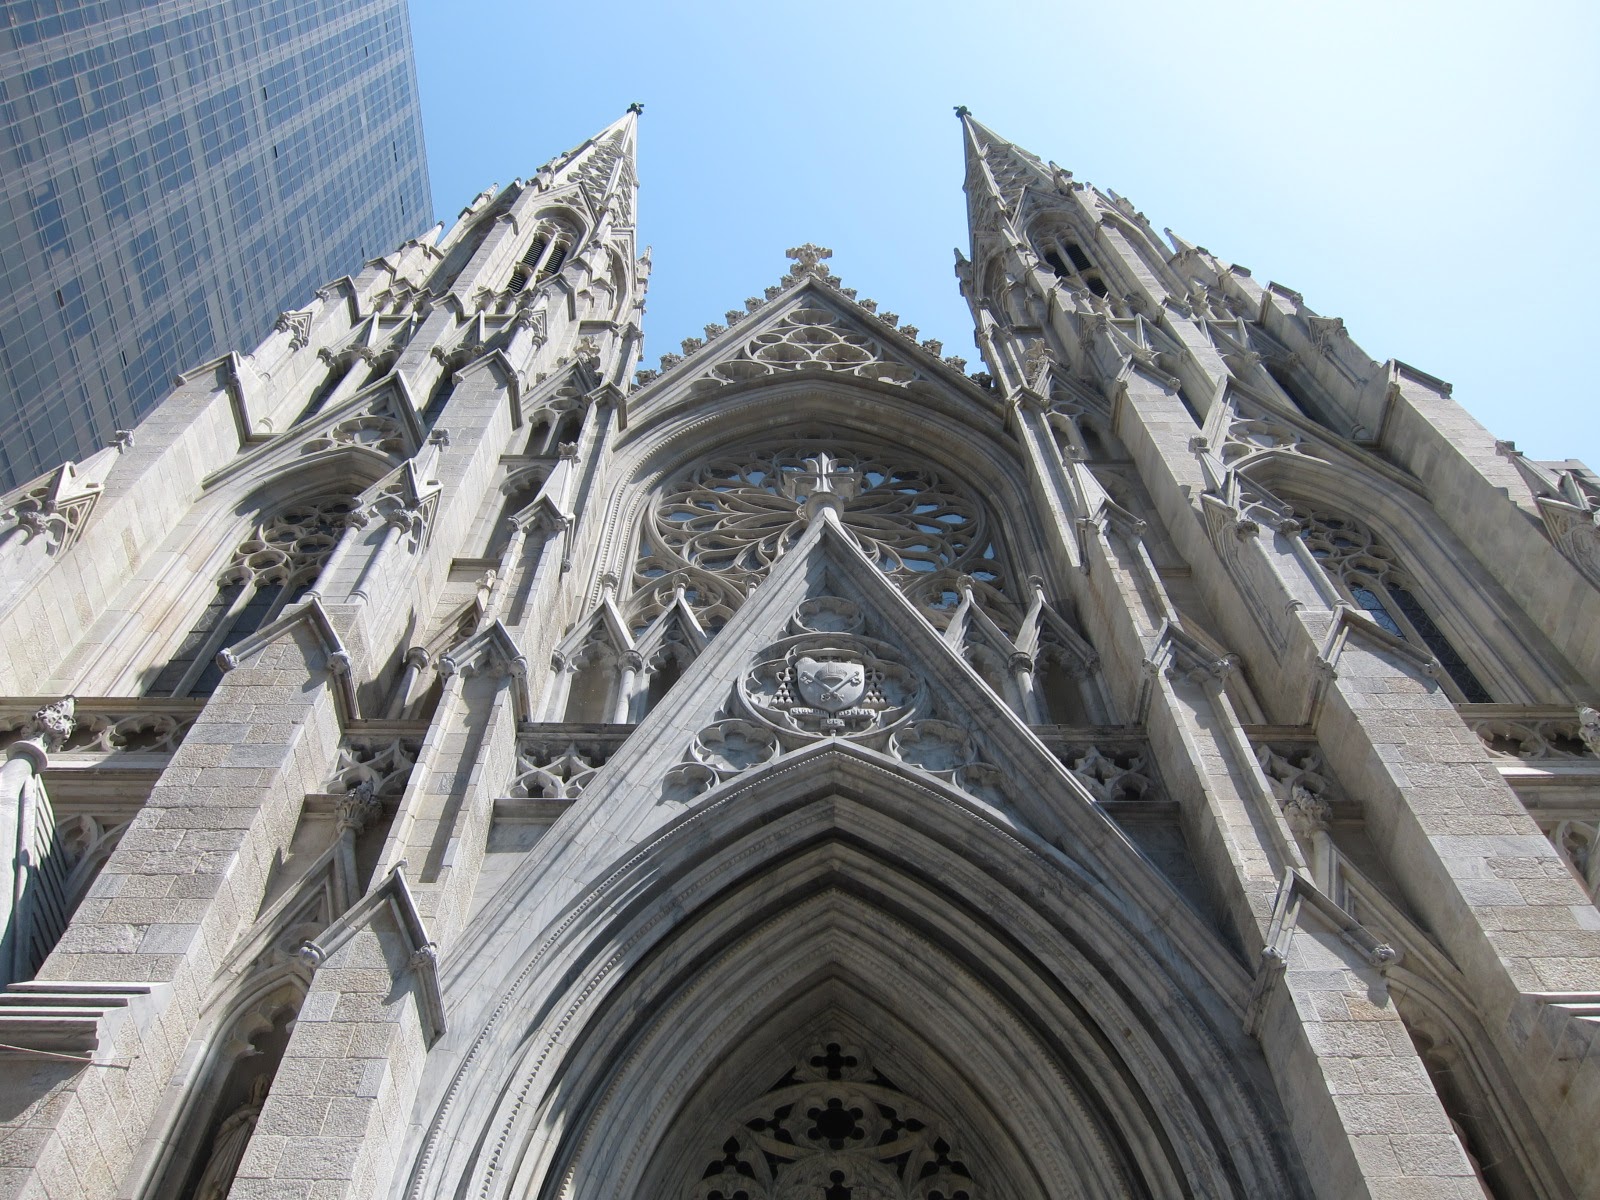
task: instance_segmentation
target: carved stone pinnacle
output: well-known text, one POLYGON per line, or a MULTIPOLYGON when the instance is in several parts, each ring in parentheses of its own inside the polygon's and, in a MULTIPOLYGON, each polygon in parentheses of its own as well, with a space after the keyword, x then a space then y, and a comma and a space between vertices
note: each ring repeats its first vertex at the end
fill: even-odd
POLYGON ((75 713, 75 697, 70 695, 38 710, 33 714, 33 723, 47 751, 53 752, 58 750, 67 742, 76 726, 75 713))

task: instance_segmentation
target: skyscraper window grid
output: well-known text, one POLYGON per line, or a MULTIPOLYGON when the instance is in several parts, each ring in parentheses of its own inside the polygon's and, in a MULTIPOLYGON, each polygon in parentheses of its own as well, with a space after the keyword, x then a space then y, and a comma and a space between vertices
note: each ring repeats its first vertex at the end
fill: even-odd
POLYGON ((0 166, 0 484, 12 487, 65 460, 84 457, 136 422, 169 389, 173 375, 229 345, 253 342, 284 306, 430 223, 430 203, 407 9, 395 0, 272 0, 262 3, 12 4, 0 18, 0 166))

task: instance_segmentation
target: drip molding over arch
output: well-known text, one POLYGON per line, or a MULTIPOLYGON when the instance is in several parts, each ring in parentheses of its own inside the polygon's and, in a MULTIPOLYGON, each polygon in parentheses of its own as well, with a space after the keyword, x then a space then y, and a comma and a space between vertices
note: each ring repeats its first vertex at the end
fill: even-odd
POLYGON ((714 1063, 747 1061, 751 1085, 772 1086, 755 1064, 793 1052, 792 1036, 848 1020, 879 1030, 902 1085, 953 1104, 946 1118, 976 1129, 997 1121, 1030 1148, 1020 1159, 1042 1173, 990 1193, 1008 1196, 1301 1196, 1306 1190, 1277 1132, 1282 1118, 1256 1107, 1272 1091, 1256 1048, 1241 1032, 1248 972, 1131 851, 1083 846, 1084 867, 973 798, 837 742, 823 742, 715 793, 613 869, 592 864, 601 886, 555 912, 539 901, 538 874, 508 885, 486 909, 483 944, 463 948, 445 996, 462 1013, 430 1095, 418 1117, 427 1130, 408 1195, 421 1198, 674 1195, 649 1163, 690 1161, 699 1146, 684 1129, 705 1132, 691 1096, 715 1094, 714 1063), (931 1032, 919 1043, 893 1028, 893 1013, 915 1013, 931 1032), (605 1147, 642 1146, 637 1163, 612 1162, 605 1147), (1070 1191, 1067 1159, 1093 1179, 1070 1191), (1134 879, 1104 866, 1126 856, 1134 879))

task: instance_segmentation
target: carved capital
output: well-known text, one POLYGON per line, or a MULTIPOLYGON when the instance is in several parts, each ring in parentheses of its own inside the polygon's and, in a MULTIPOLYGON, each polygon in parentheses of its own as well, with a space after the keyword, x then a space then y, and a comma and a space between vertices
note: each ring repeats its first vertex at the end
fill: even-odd
POLYGON ((1291 785, 1289 797, 1283 804, 1283 811, 1290 828, 1300 837, 1307 838, 1319 831, 1325 831, 1331 823, 1333 812, 1331 804, 1324 798, 1314 793, 1300 782, 1291 785))
POLYGON ((1591 754, 1600 756, 1600 711, 1588 706, 1580 706, 1577 711, 1580 737, 1591 754))
POLYGON ((362 779, 337 800, 335 806, 337 826, 340 832, 349 831, 357 836, 371 825, 382 812, 382 801, 377 797, 374 783, 369 779, 362 779))
POLYGON ((421 946, 414 950, 409 959, 409 965, 411 969, 431 972, 437 969, 438 954, 436 945, 431 942, 421 946))

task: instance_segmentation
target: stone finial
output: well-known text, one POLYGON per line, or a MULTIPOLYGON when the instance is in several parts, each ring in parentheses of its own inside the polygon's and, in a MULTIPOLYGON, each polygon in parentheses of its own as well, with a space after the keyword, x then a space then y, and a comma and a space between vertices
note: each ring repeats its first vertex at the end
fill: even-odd
POLYGON ((1041 337, 1030 342, 1025 355, 1024 366, 1025 375, 1030 382, 1036 380, 1045 367, 1051 364, 1053 360, 1045 340, 1041 337))
POLYGON ((1290 795, 1283 805, 1284 815, 1292 830, 1300 837, 1309 837, 1318 831, 1327 829, 1332 820, 1333 812, 1331 804, 1302 783, 1295 783, 1290 788, 1290 795))
POLYGON ((1579 735, 1590 752, 1600 757, 1600 711, 1588 706, 1579 706, 1578 713, 1579 735))
POLYGON ((825 279, 830 277, 831 273, 827 267, 823 265, 823 260, 832 258, 833 250, 807 242, 800 246, 791 248, 785 251, 785 255, 796 263, 789 273, 795 276, 812 275, 825 279))
POLYGON ((374 782, 369 779, 362 779, 336 801, 336 815, 337 827, 341 833, 348 830, 357 835, 364 831, 382 811, 382 801, 377 797, 374 782))
POLYGON ((37 736, 49 752, 58 751, 67 741, 76 727, 75 710, 75 697, 69 695, 36 711, 32 717, 37 736))

